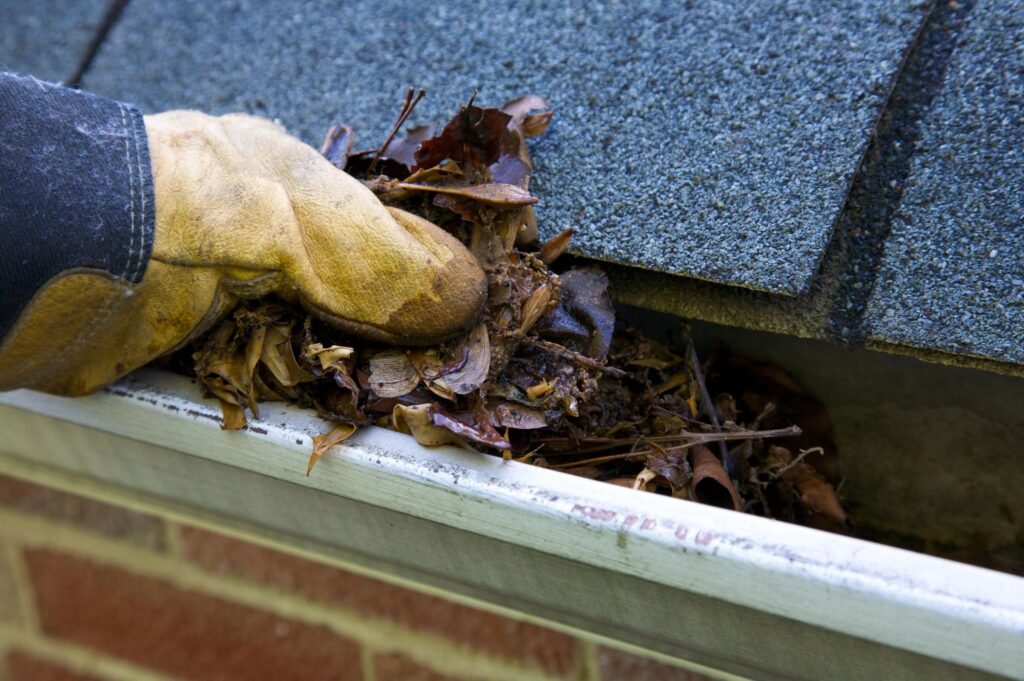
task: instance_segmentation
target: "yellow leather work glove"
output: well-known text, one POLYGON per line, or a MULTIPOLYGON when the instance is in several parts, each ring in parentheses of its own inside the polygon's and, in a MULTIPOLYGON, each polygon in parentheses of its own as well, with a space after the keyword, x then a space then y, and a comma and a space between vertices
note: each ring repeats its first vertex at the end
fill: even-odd
POLYGON ((453 336, 472 325, 482 309, 486 290, 484 273, 460 242, 429 222, 400 210, 385 208, 367 188, 269 121, 245 115, 214 117, 191 111, 173 111, 145 118, 155 195, 155 228, 152 254, 141 283, 135 285, 90 271, 71 271, 47 283, 32 299, 0 348, 0 390, 23 386, 71 396, 92 392, 135 368, 177 348, 206 329, 240 299, 252 299, 272 293, 300 303, 326 321, 355 335, 403 344, 428 344, 453 336))

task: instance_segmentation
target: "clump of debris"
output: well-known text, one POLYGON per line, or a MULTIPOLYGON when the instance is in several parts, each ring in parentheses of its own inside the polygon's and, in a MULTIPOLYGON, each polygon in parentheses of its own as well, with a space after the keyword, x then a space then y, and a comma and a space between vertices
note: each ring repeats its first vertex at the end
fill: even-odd
POLYGON ((351 338, 319 321, 297 306, 274 300, 246 303, 181 355, 222 406, 225 429, 244 427, 247 409, 257 417, 261 400, 283 400, 313 408, 335 427, 315 440, 307 474, 326 451, 368 424, 404 431, 424 445, 450 444, 637 489, 835 531, 846 531, 847 519, 832 483, 839 475, 827 412, 780 368, 718 350, 702 363, 688 334, 671 348, 616 320, 604 273, 592 267, 559 267, 557 262, 571 240, 570 229, 539 245, 529 185, 533 170, 525 139, 544 133, 553 113, 542 98, 528 94, 494 109, 465 104, 440 132, 426 125, 396 136, 424 92, 409 92, 390 137, 376 150, 353 151, 354 132, 345 125, 330 129, 321 150, 327 159, 366 184, 384 203, 422 216, 461 239, 488 275, 488 300, 483 318, 466 336, 431 348, 397 348, 351 338))

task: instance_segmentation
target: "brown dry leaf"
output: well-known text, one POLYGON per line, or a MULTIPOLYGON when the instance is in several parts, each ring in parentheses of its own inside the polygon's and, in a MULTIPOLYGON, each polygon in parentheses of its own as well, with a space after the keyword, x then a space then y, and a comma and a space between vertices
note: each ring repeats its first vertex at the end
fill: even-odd
POLYGON ((391 141, 384 150, 383 157, 401 164, 407 169, 406 174, 410 173, 416 164, 415 159, 415 154, 422 142, 434 136, 434 125, 426 124, 409 129, 404 136, 391 141))
POLYGON ((544 243, 538 252, 537 256, 544 264, 549 265, 559 258, 566 250, 574 233, 574 229, 567 228, 544 243))
POLYGON ((490 406, 490 410, 493 416, 492 422, 496 425, 503 427, 525 430, 530 430, 542 428, 548 425, 547 419, 541 410, 516 403, 502 401, 490 406))
POLYGON ((444 391, 460 395, 467 395, 477 390, 487 378, 491 361, 491 349, 486 323, 480 323, 472 329, 469 335, 456 351, 456 356, 465 358, 459 367, 435 379, 432 383, 444 391))
POLYGON ((449 413, 445 412, 434 404, 430 413, 433 424, 447 429, 455 434, 481 444, 490 446, 502 450, 511 450, 511 444, 492 426, 490 415, 485 411, 449 413))
POLYGON ((523 130, 527 137, 534 137, 543 134, 547 129, 553 117, 553 111, 547 111, 539 113, 527 115, 523 122, 523 130))
POLYGON ((608 279, 602 272, 590 269, 573 269, 560 276, 559 305, 548 318, 545 325, 538 327, 542 336, 554 339, 577 337, 582 341, 578 349, 590 358, 604 360, 610 346, 615 325, 615 315, 608 292, 608 279))
POLYGON ((690 492, 691 498, 701 503, 734 510, 740 510, 742 506, 736 491, 721 462, 708 448, 701 445, 696 445, 691 452, 693 475, 690 485, 690 492))
POLYGON ((291 387, 314 379, 313 375, 298 365, 291 344, 291 325, 267 327, 266 336, 261 353, 260 360, 283 387, 291 387))
POLYGON ((487 166, 493 163, 498 157, 502 137, 513 117, 497 109, 483 109, 470 104, 462 107, 437 137, 422 141, 415 155, 416 167, 421 168, 429 168, 437 165, 446 159, 451 159, 461 164, 471 164, 487 166))
POLYGON ((799 496, 800 501, 810 516, 808 520, 811 525, 824 529, 841 532, 847 525, 847 518, 833 486, 810 464, 801 461, 795 463, 781 474, 781 479, 793 486, 799 496))
POLYGON ((545 282, 535 289, 527 299, 522 308, 522 321, 517 331, 518 334, 524 334, 531 329, 534 325, 542 316, 548 312, 548 308, 553 296, 551 286, 545 282))
POLYGON ((450 444, 466 447, 465 441, 446 428, 440 427, 434 424, 432 416, 434 407, 430 404, 407 405, 395 405, 392 415, 392 423, 395 429, 401 432, 412 435, 418 443, 427 446, 450 444))
POLYGON ((346 423, 342 423, 337 425, 329 432, 313 438, 313 450, 310 458, 308 462, 306 475, 309 476, 314 466, 327 451, 333 446, 342 442, 352 435, 358 429, 354 424, 346 423))
POLYGON ((377 354, 369 360, 370 375, 369 380, 371 388, 378 397, 384 398, 399 397, 407 394, 416 388, 420 381, 420 375, 405 351, 397 349, 391 349, 377 354))
POLYGON ((224 430, 238 430, 243 428, 246 424, 246 419, 244 409, 238 405, 223 399, 219 399, 223 420, 221 427, 224 430))
POLYGON ((459 187, 454 186, 428 185, 400 182, 394 185, 398 188, 413 191, 435 192, 440 194, 478 201, 489 205, 501 207, 526 206, 537 203, 538 199, 525 190, 514 184, 500 183, 496 182, 459 187))
POLYGON ((655 442, 647 442, 653 452, 646 457, 645 463, 646 469, 665 479, 672 489, 674 495, 678 495, 679 491, 685 489, 689 483, 692 475, 685 452, 667 451, 655 442))
POLYGON ((352 357, 355 351, 352 347, 337 345, 332 345, 328 347, 324 347, 321 343, 311 343, 303 349, 303 357, 307 359, 318 359, 322 369, 326 371, 332 369, 340 371, 345 371, 341 361, 352 357))

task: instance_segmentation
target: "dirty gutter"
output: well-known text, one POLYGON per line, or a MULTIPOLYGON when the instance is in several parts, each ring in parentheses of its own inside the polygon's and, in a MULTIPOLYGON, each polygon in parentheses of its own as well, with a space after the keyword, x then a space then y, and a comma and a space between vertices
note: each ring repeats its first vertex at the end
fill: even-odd
POLYGON ((146 369, 89 398, 65 399, 27 391, 0 393, 0 468, 31 465, 66 472, 247 524, 337 559, 565 626, 624 642, 729 673, 758 678, 854 679, 919 677, 978 678, 978 672, 1021 678, 1024 674, 1024 579, 889 547, 632 490, 452 448, 423 449, 406 436, 372 427, 328 453, 308 478, 304 475, 313 437, 325 431, 324 423, 310 411, 268 403, 244 431, 221 431, 217 402, 200 398, 198 386, 186 378, 146 369))

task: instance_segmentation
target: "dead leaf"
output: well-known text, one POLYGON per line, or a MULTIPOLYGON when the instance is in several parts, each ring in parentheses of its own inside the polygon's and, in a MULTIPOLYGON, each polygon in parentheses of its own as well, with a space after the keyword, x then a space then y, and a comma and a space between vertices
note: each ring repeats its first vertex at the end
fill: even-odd
POLYGON ((435 425, 432 417, 433 405, 429 404, 407 405, 396 405, 392 413, 392 423, 395 429, 401 432, 412 435, 418 443, 427 446, 433 446, 451 444, 466 447, 465 440, 455 434, 451 430, 435 425))
POLYGON ((467 338, 456 350, 456 355, 464 358, 459 367, 454 370, 442 374, 431 382, 453 393, 459 395, 467 395, 477 390, 487 378, 490 367, 491 357, 491 349, 486 323, 480 323, 473 328, 467 338))
POLYGON ((572 227, 564 230, 547 241, 542 245, 537 255, 539 259, 547 265, 549 265, 559 258, 565 251, 574 233, 572 227))
POLYGON ((407 394, 416 388, 420 381, 420 376, 406 352, 398 349, 391 349, 374 355, 369 361, 370 374, 369 381, 372 391, 380 398, 399 397, 407 394))
POLYGON ((538 199, 525 190, 513 184, 496 183, 481 184, 459 187, 436 185, 428 185, 400 182, 394 186, 407 190, 432 192, 481 202, 489 205, 503 207, 531 205, 537 203, 538 199))
POLYGON ((428 168, 438 165, 447 158, 462 164, 471 164, 487 166, 493 163, 498 157, 501 139, 512 116, 497 109, 483 109, 470 104, 461 108, 438 136, 423 141, 415 153, 416 167, 421 168, 428 168))
POLYGON ((553 110, 539 113, 527 115, 524 120, 523 125, 523 130, 528 137, 534 137, 543 134, 547 129, 553 117, 553 110))
POLYGON ((354 424, 346 423, 342 423, 335 426, 328 433, 313 437, 313 450, 307 466, 306 476, 309 476, 314 466, 327 451, 332 447, 344 441, 354 433, 357 428, 354 424))
POLYGON ((223 421, 221 427, 224 430, 238 430, 244 428, 246 421, 244 410, 241 406, 222 399, 219 400, 222 413, 223 421))
POLYGON ((548 422, 543 411, 525 405, 502 401, 490 407, 494 424, 503 427, 525 430, 539 429, 547 426, 548 422))
POLYGON ((527 299, 523 306, 522 313, 522 321, 517 331, 518 334, 523 334, 530 330, 539 319, 547 312, 553 296, 551 287, 545 282, 535 289, 527 299))
POLYGON ((843 531, 847 524, 846 514, 832 485, 810 464, 801 461, 795 463, 781 474, 781 478, 794 487, 807 515, 806 521, 812 526, 832 531, 843 531))
POLYGON ((260 359, 262 363, 282 386, 291 387, 314 379, 313 375, 299 366, 294 354, 291 343, 291 325, 287 326, 275 326, 267 328, 265 340, 263 344, 260 359))
POLYGON ((690 485, 691 498, 701 503, 718 507, 738 510, 742 508, 738 495, 721 462, 708 448, 701 445, 693 447, 691 453, 693 475, 690 485))
POLYGON ((302 354, 305 359, 314 359, 318 360, 322 369, 326 371, 330 369, 341 371, 345 370, 340 360, 348 359, 352 357, 355 351, 352 347, 337 345, 332 345, 328 347, 324 347, 321 343, 313 343, 305 347, 302 354))

